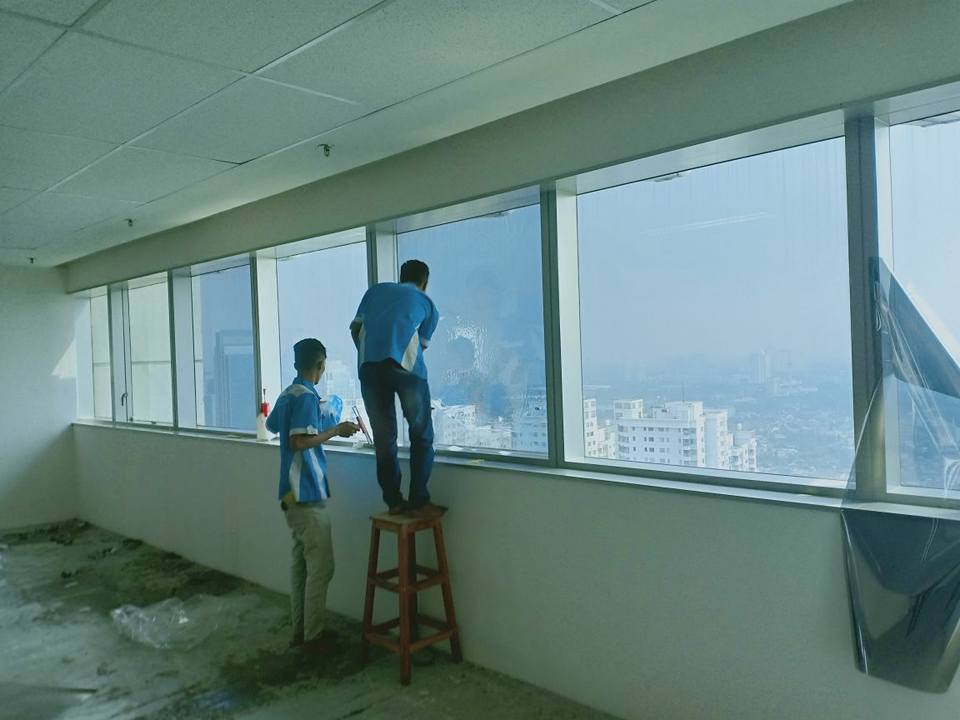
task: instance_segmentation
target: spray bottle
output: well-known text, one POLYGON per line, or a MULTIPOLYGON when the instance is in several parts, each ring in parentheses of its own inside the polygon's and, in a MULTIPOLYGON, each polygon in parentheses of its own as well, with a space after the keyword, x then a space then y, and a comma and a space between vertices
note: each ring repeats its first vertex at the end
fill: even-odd
POLYGON ((271 438, 266 426, 266 419, 269 414, 269 404, 266 399, 266 390, 262 388, 262 398, 256 420, 256 440, 263 443, 271 438))

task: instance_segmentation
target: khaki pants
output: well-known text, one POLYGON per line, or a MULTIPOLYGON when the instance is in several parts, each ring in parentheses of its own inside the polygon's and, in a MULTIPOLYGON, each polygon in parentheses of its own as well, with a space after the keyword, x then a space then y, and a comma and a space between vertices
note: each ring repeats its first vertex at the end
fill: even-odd
POLYGON ((306 642, 317 638, 324 627, 325 612, 328 587, 334 573, 334 561, 330 520, 324 505, 319 504, 291 505, 284 513, 293 540, 291 571, 291 615, 294 637, 303 637, 306 642))

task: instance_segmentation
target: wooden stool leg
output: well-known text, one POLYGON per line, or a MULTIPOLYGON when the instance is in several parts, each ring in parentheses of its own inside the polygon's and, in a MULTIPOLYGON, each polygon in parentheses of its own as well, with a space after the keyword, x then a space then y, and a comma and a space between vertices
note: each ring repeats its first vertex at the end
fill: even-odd
POLYGON ((450 638, 452 657, 458 662, 462 660, 462 651, 455 611, 444 540, 442 526, 438 521, 433 528, 438 566, 439 571, 443 578, 441 586, 445 611, 445 620, 452 633, 450 638))
MULTIPOLYGON (((408 575, 411 586, 418 581, 417 566, 416 532, 408 534, 409 549, 408 558, 410 565, 410 571, 408 575)), ((418 612, 418 596, 416 592, 411 591, 409 607, 411 634, 411 639, 413 643, 419 639, 418 612)))
POLYGON ((362 643, 362 652, 361 663, 366 664, 369 653, 369 642, 367 638, 367 633, 372 632, 375 594, 375 579, 378 568, 380 537, 380 528, 372 525, 368 564, 367 583, 365 598, 362 629, 363 634, 362 643))
POLYGON ((410 604, 410 538, 404 526, 398 535, 398 547, 399 565, 398 569, 400 629, 399 640, 399 650, 401 665, 401 685, 409 685, 411 681, 411 653, 410 649, 411 641, 410 604))

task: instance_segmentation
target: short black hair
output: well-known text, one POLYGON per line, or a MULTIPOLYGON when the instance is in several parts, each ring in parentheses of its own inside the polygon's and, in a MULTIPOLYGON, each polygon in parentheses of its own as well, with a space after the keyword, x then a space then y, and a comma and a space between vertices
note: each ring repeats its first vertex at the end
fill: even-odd
POLYGON ((294 354, 294 362, 295 368, 299 371, 311 370, 321 362, 326 359, 327 355, 326 348, 319 340, 312 338, 307 338, 299 341, 293 346, 294 354))
POLYGON ((430 272, 427 264, 419 260, 413 259, 403 263, 400 270, 400 283, 412 282, 420 286, 425 285, 428 281, 430 272))

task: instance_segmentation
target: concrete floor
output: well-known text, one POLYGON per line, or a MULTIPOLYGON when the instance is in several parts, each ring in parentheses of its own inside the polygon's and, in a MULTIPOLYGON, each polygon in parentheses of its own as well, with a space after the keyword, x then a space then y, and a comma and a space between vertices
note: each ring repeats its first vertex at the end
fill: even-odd
MULTIPOLYGON (((0 665, 0 716, 28 720, 227 718, 270 720, 313 718, 405 719, 590 720, 609 717, 536 688, 468 664, 453 664, 443 652, 431 652, 414 667, 413 685, 400 687, 396 656, 374 649, 367 667, 360 666, 359 624, 331 614, 331 625, 341 634, 340 651, 327 658, 313 658, 288 649, 287 597, 78 521, 25 532, 0 535, 0 634, 4 645, 0 665), (158 649, 125 636, 110 617, 112 609, 125 605, 147 606, 171 597, 218 606, 216 630, 193 648, 158 649)), ((177 626, 188 634, 193 624, 177 626)))

